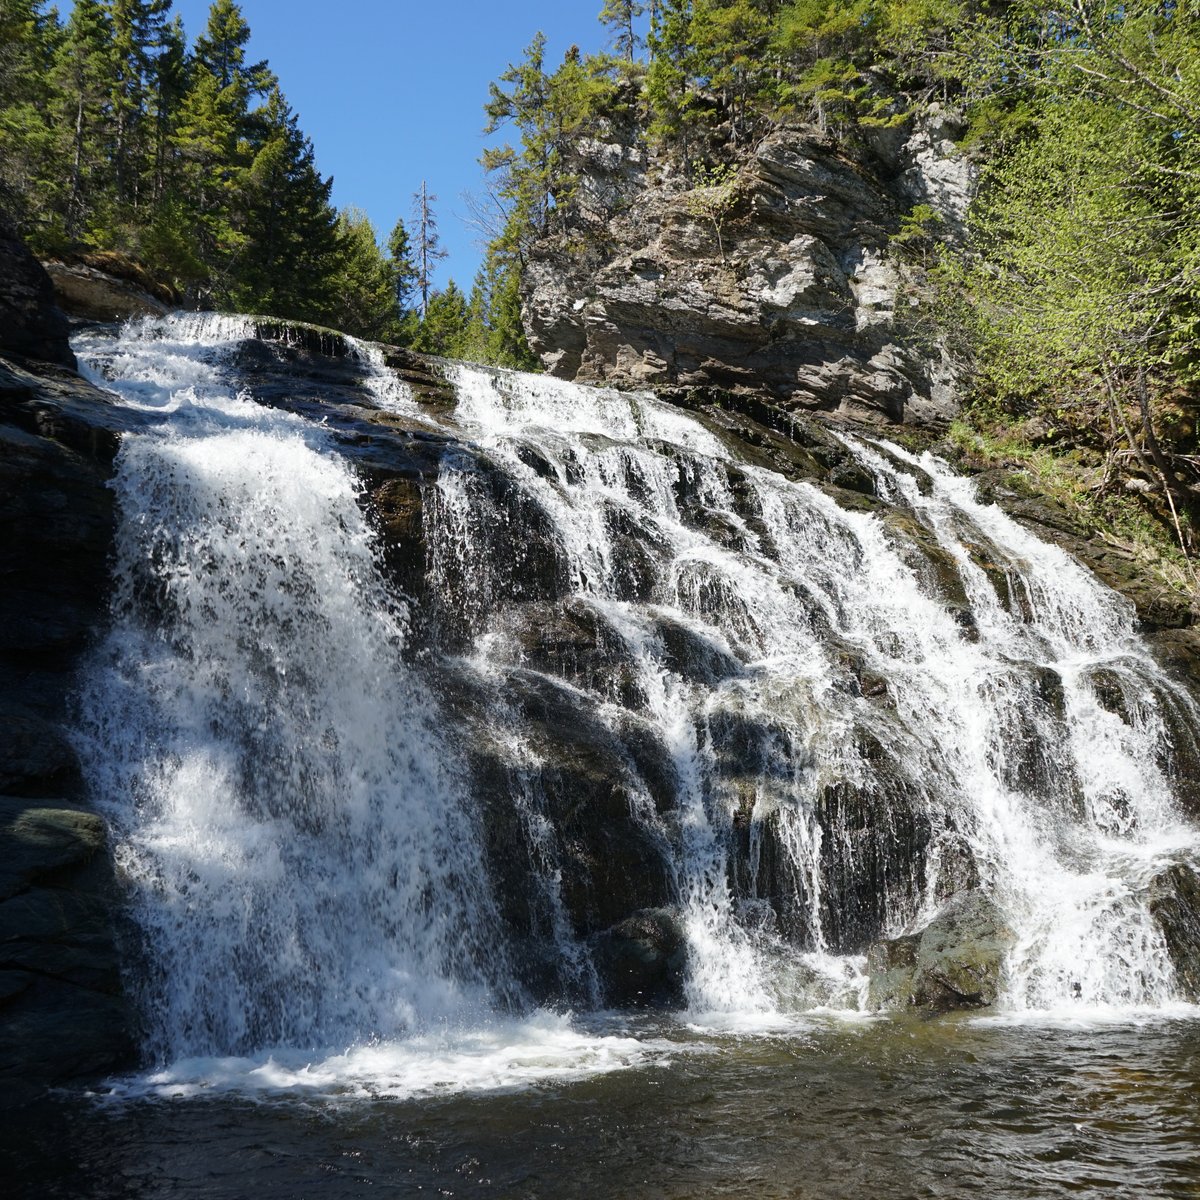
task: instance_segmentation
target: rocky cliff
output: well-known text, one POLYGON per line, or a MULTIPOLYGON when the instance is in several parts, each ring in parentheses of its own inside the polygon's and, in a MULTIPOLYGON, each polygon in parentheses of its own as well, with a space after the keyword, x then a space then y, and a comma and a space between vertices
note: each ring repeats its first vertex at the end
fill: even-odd
POLYGON ((114 508, 106 483, 127 418, 117 415, 108 397, 76 375, 64 316, 54 305, 50 280, 14 237, 0 237, 0 660, 0 1099, 20 1098, 20 1085, 54 1081, 117 1067, 132 1054, 131 1019, 123 998, 114 933, 115 889, 102 820, 86 808, 84 780, 64 726, 73 673, 105 611, 114 508))
POLYGON ((954 117, 936 112, 911 134, 881 134, 874 152, 851 159, 842 147, 810 127, 778 128, 737 158, 737 166, 693 186, 676 167, 629 140, 582 142, 572 167, 579 180, 569 227, 535 244, 524 274, 524 319, 530 344, 550 373, 562 378, 670 391, 699 389, 758 399, 784 418, 792 412, 820 411, 869 422, 945 423, 956 409, 953 373, 940 355, 903 334, 906 273, 888 249, 904 213, 917 203, 933 208, 947 231, 960 229, 975 177, 972 166, 956 151, 954 117))

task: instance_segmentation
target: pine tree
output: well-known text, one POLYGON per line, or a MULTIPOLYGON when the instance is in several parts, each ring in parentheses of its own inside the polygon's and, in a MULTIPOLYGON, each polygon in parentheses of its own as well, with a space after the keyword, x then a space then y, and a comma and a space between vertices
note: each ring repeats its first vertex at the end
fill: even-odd
POLYGON ((612 28, 613 32, 612 45, 617 54, 630 62, 634 60, 636 49, 642 43, 636 32, 635 23, 646 11, 645 6, 637 0, 604 0, 604 5, 599 15, 601 23, 612 28))
POLYGON ((396 281, 391 262, 380 250, 375 229, 365 213, 353 207, 338 213, 336 266, 331 277, 331 307, 330 324, 355 336, 377 341, 388 340, 396 335, 398 325, 396 305, 396 281))
POLYGON ((389 262, 392 272, 397 320, 403 321, 412 308, 418 284, 419 272, 413 258, 411 240, 402 218, 398 219, 389 236, 387 245, 389 262))
POLYGON ((451 279, 445 289, 435 293, 430 297, 417 334, 412 343, 413 348, 418 351, 448 357, 460 357, 465 349, 468 323, 467 299, 451 279))
POLYGON ((72 241, 80 239, 88 214, 98 206, 102 182, 107 176, 104 139, 108 114, 109 82, 112 76, 112 30, 108 15, 99 0, 76 0, 55 57, 52 78, 56 93, 56 124, 63 134, 58 150, 67 164, 68 180, 61 208, 65 237, 72 241))
POLYGON ((229 271, 245 241, 239 230, 241 208, 251 162, 248 146, 241 136, 248 115, 240 92, 234 87, 222 88, 217 77, 208 70, 196 69, 181 109, 171 143, 177 159, 177 186, 196 258, 205 265, 205 273, 212 277, 212 286, 194 297, 198 301, 223 294, 230 283, 229 271))
POLYGON ((252 32, 235 0, 214 0, 209 12, 206 29, 196 40, 194 54, 196 69, 208 71, 215 77, 221 89, 236 87, 244 92, 247 102, 257 96, 266 96, 278 82, 265 60, 247 66, 245 51, 252 32))
POLYGON ((111 59, 113 68, 109 98, 112 116, 112 159, 115 199, 119 211, 129 207, 136 209, 141 199, 141 187, 147 177, 149 156, 148 101, 154 54, 161 43, 171 0, 105 0, 112 29, 111 59))
POLYGON ((311 142, 300 129, 297 119, 277 85, 256 117, 263 132, 247 174, 243 216, 239 233, 243 248, 234 271, 228 273, 228 297, 233 307, 325 323, 331 318, 330 289, 338 258, 337 216, 330 202, 332 179, 322 177, 317 170, 311 142))
POLYGON ((56 19, 42 15, 39 0, 0 0, 0 205, 25 233, 36 235, 44 231, 62 182, 57 168, 52 116, 55 98, 49 78, 59 34, 56 19))

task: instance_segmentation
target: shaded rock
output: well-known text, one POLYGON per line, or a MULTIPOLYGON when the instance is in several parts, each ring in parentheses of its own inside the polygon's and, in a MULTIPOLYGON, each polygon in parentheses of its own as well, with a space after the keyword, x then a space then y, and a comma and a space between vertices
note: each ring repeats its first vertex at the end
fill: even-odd
MULTIPOLYGON (((0 708, 0 794, 13 794, 29 796, 51 796, 74 790, 80 783, 79 763, 73 749, 57 725, 26 711, 5 705, 0 708)), ((0 880, 4 866, 0 863, 0 880)))
POLYGON ((106 833, 103 820, 78 804, 0 796, 0 1083, 54 1083, 131 1064, 133 1019, 122 993, 119 958, 113 935, 113 912, 117 902, 110 861, 104 852, 106 833))
POLYGON ((153 295, 138 284, 81 262, 67 263, 50 260, 43 265, 51 280, 58 303, 65 312, 84 320, 110 322, 145 316, 161 316, 170 311, 173 306, 153 295))
POLYGON ((57 306, 53 286, 46 273, 7 224, 0 220, 0 278, 5 284, 0 290, 0 353, 57 364, 74 369, 76 361, 68 341, 68 322, 57 306))
POLYGON ((869 1005, 873 1009, 911 1007, 937 1012, 987 1006, 995 1002, 1002 985, 1004 958, 1016 938, 996 904, 981 891, 971 891, 954 896, 921 932, 876 942, 868 951, 869 1005))
POLYGON ((1184 999, 1200 1004, 1200 871, 1190 864, 1177 864, 1155 879, 1151 886, 1150 910, 1161 927, 1174 968, 1179 989, 1184 999))
POLYGON ((676 916, 666 909, 650 909, 636 913, 599 934, 595 939, 593 960, 602 983, 606 1002, 615 1007, 671 1007, 681 1004, 687 959, 687 946, 683 930, 676 916))

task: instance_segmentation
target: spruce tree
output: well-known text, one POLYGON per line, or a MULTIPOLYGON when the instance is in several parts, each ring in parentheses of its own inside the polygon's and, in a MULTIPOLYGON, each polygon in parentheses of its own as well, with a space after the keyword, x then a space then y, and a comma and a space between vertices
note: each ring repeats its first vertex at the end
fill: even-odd
POLYGON ((52 78, 57 95, 56 114, 60 138, 59 150, 68 165, 68 180, 62 207, 65 236, 72 241, 81 238, 87 214, 96 209, 107 172, 105 140, 110 81, 112 73, 112 29, 105 7, 96 0, 76 0, 56 55, 52 78))
POLYGON ((380 250, 375 229, 365 213, 354 207, 338 213, 336 265, 331 277, 331 299, 330 324, 355 336, 377 341, 389 340, 395 337, 398 329, 395 274, 390 261, 380 250))
POLYGON ((25 233, 44 233, 61 189, 60 160, 56 153, 52 114, 56 99, 50 76, 59 33, 54 17, 42 16, 39 0, 0 0, 0 205, 25 233))
POLYGON ((243 244, 236 272, 229 275, 229 303, 241 309, 328 323, 334 308, 330 293, 338 256, 337 216, 330 202, 332 179, 322 177, 316 167, 314 151, 280 89, 275 86, 257 117, 263 133, 248 171, 239 236, 243 244))
POLYGON ((447 252, 440 244, 436 214, 432 206, 439 198, 428 191, 426 183, 423 179, 420 190, 413 195, 413 219, 414 233, 413 258, 417 272, 415 285, 421 296, 421 315, 423 320, 428 312, 433 273, 438 262, 447 256, 447 252))
POLYGON ((389 236, 387 247, 392 273, 397 320, 403 321, 413 308, 418 285, 419 272, 413 257, 411 240, 403 219, 398 219, 389 236))

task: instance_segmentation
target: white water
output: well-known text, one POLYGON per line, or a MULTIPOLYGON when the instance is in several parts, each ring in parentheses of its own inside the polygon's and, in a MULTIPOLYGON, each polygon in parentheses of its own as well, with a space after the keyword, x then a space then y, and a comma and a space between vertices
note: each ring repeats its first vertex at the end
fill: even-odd
POLYGON ((526 1026, 504 1013, 522 998, 507 963, 481 854, 477 810, 441 727, 436 699, 403 660, 407 613, 388 597, 377 571, 375 539, 360 509, 357 481, 314 425, 234 394, 224 381, 224 361, 248 331, 238 320, 181 316, 131 327, 116 341, 83 339, 75 347, 97 381, 116 389, 126 403, 165 418, 154 431, 124 438, 114 482, 120 513, 111 631, 88 671, 81 703, 80 739, 100 803, 113 824, 117 857, 146 944, 142 1005, 155 1072, 124 1090, 172 1093, 235 1086, 411 1093, 447 1087, 504 1085, 560 1072, 585 1074, 647 1059, 647 1050, 619 1039, 592 1038, 545 1014, 526 1026))
MULTIPOLYGON (((634 772, 629 809, 666 860, 688 950, 685 1021, 698 1029, 786 1029, 798 1013, 862 1007, 864 940, 920 927, 963 881, 954 874, 962 845, 1016 933, 1001 1013, 1095 1016, 1178 1011, 1174 973, 1148 903, 1151 883, 1171 863, 1197 860, 1198 840, 1172 800, 1165 704, 1195 712, 1138 641, 1128 605, 1068 558, 974 498, 969 482, 891 447, 850 444, 903 515, 941 547, 975 621, 972 631, 899 526, 747 463, 695 420, 650 398, 462 366, 452 372, 460 404, 445 428, 466 438, 425 500, 430 576, 466 641, 453 669, 473 675, 486 702, 486 737, 505 761, 542 916, 568 1003, 601 1003, 601 986, 564 894, 564 846, 538 790, 542 754, 503 691, 523 652, 496 618, 522 574, 524 532, 485 486, 480 464, 503 477, 554 543, 560 600, 583 606, 611 638, 624 689, 571 682, 619 741, 632 714, 664 747, 676 780, 673 806, 660 812, 634 772), (1124 719, 1101 701, 1100 668, 1124 697, 1124 719), (994 561, 1016 597, 998 594, 980 559, 994 561)), ((156 1068, 128 1090, 176 1095, 207 1088, 402 1096, 461 1087, 498 1087, 653 1063, 668 1047, 584 1032, 562 1015, 518 1016, 528 1006, 489 880, 474 782, 427 675, 409 662, 409 613, 386 591, 355 477, 314 424, 240 396, 229 382, 229 354, 251 329, 235 318, 174 317, 76 343, 81 362, 158 423, 123 442, 115 485, 121 513, 112 629, 87 675, 80 733, 145 939, 144 1006, 156 1068)), ((419 409, 370 347, 360 347, 365 389, 378 406, 411 418, 419 409)))
MULTIPOLYGON (((701 1024, 744 1026, 818 1003, 850 1004, 861 998, 861 960, 829 950, 839 939, 823 902, 832 855, 855 864, 854 823, 822 827, 817 814, 830 785, 871 796, 877 771, 859 750, 864 736, 880 745, 894 772, 894 792, 875 793, 885 811, 904 798, 930 826, 930 868, 924 881, 904 876, 903 864, 879 881, 889 932, 921 927, 955 885, 937 867, 964 840, 988 889, 1018 935, 1001 1004, 1007 1011, 1134 1011, 1167 1007, 1176 997, 1173 969, 1149 906, 1150 884, 1170 864, 1197 858, 1197 832, 1178 815, 1164 765, 1171 749, 1160 706, 1169 702, 1196 716, 1191 700, 1161 672, 1133 631, 1131 606, 1062 553, 972 497, 972 485, 938 465, 851 444, 896 503, 908 508, 945 549, 972 609, 977 635, 964 628, 941 591, 877 516, 843 510, 814 487, 736 462, 719 440, 690 418, 651 399, 508 373, 458 367, 456 422, 549 518, 573 594, 621 638, 647 716, 670 751, 678 779, 678 809, 668 834, 689 948, 688 1005, 701 1024), (735 897, 730 884, 731 828, 749 817, 752 863, 768 821, 793 878, 801 937, 785 945, 766 906, 735 897), (679 671, 660 636, 664 617, 738 664, 725 679, 698 684, 679 671), (887 707, 848 692, 837 659, 850 652, 866 675, 886 680, 887 707), (618 531, 634 526, 651 560, 650 579, 631 586, 618 531), (997 559, 1024 603, 1005 605, 970 553, 980 543, 997 559), (1093 680, 1100 667, 1119 683, 1127 719, 1102 707, 1093 680), (739 723, 753 731, 734 740, 734 770, 721 731, 739 723), (1038 693, 1047 683, 1062 696, 1058 706, 1038 693), (929 472, 932 494, 923 495, 916 476, 929 472)), ((459 567, 485 574, 494 549, 467 471, 454 465, 455 527, 442 530, 459 567)), ((494 662, 520 653, 486 627, 487 597, 480 600, 478 653, 494 662)), ((621 712, 610 702, 600 707, 617 729, 621 712)))

